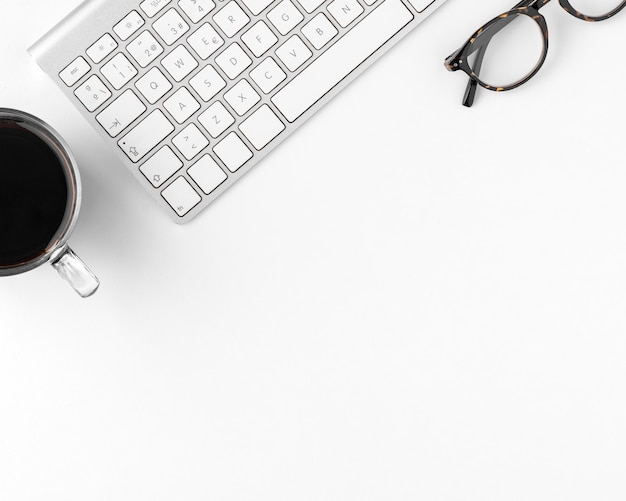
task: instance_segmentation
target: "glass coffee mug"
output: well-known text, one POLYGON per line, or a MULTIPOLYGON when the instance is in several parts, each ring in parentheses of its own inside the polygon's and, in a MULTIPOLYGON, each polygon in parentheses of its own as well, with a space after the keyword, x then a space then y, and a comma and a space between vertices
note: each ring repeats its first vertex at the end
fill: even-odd
POLYGON ((98 279, 68 246, 67 241, 77 221, 81 198, 81 184, 75 161, 64 141, 50 126, 32 115, 16 110, 0 108, 0 277, 23 273, 49 262, 81 297, 88 297, 96 291, 99 285, 98 279))

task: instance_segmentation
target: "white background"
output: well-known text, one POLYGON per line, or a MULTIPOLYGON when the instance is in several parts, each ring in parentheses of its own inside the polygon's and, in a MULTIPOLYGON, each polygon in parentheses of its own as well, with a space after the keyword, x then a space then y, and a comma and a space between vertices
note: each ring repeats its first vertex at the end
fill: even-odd
POLYGON ((544 68, 527 86, 505 94, 480 91, 473 109, 460 106, 466 78, 446 72, 441 62, 481 24, 512 6, 513 0, 451 0, 193 222, 181 228, 171 222, 25 52, 26 48, 77 4, 78 0, 4 0, 0 9, 0 105, 36 113, 63 134, 79 161, 84 187, 83 211, 70 243, 102 280, 101 291, 83 301, 47 267, 0 281, 0 495, 2 501, 175 501, 370 501, 623 500, 626 496, 626 336, 626 166, 624 162, 624 64, 626 13, 597 25, 573 19, 554 2, 542 9, 550 28, 550 52, 544 68))

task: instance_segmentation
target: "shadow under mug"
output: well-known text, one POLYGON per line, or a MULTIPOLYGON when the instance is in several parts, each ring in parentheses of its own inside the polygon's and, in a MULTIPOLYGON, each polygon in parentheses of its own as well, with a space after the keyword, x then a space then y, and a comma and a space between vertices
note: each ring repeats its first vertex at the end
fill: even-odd
POLYGON ((89 297, 98 289, 99 281, 84 263, 76 256, 67 243, 78 217, 81 199, 81 183, 75 160, 65 142, 55 130, 41 120, 25 112, 0 107, 0 277, 14 275, 29 271, 47 262, 51 263, 63 279, 71 285, 81 297, 89 297))

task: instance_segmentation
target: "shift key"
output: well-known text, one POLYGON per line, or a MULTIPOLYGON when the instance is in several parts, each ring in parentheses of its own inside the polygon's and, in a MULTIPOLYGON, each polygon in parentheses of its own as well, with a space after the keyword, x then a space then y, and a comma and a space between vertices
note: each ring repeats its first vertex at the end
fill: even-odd
POLYGON ((118 142, 118 144, 134 164, 140 160, 152 150, 175 129, 171 123, 166 117, 161 110, 155 110, 118 142))

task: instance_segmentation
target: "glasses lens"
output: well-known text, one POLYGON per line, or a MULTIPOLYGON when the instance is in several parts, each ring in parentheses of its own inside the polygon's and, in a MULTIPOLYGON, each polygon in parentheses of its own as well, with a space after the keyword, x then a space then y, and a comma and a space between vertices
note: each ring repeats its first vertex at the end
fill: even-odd
POLYGON ((469 65, 478 76, 482 82, 493 87, 511 87, 533 73, 541 61, 545 50, 543 33, 538 23, 528 16, 523 14, 514 14, 501 19, 487 30, 483 31, 473 44, 475 50, 468 58, 469 65))
POLYGON ((601 17, 612 12, 625 2, 622 0, 569 0, 570 5, 576 10, 582 14, 591 17, 601 17))

